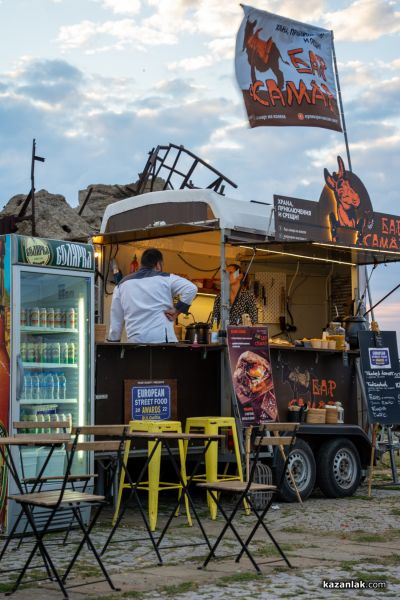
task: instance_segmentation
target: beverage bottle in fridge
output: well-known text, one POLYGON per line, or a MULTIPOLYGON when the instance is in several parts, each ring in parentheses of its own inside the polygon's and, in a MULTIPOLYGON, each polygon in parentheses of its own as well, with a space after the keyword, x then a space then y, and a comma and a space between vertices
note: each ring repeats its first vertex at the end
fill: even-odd
POLYGON ((76 362, 75 355, 75 344, 72 342, 71 341, 68 345, 68 363, 71 364, 72 364, 76 362))
POLYGON ((50 328, 54 328, 55 313, 54 308, 48 308, 47 311, 47 327, 50 328))
POLYGON ((45 398, 49 400, 53 400, 54 390, 54 382, 52 373, 48 373, 45 377, 45 384, 46 394, 45 398))
POLYGON ((61 342, 61 351, 60 349, 61 355, 61 363, 66 364, 68 363, 68 344, 67 342, 63 342, 62 344, 61 342))
POLYGON ((47 395, 46 386, 45 376, 44 374, 40 374, 38 375, 39 379, 39 396, 41 400, 46 399, 47 395))
POLYGON ((32 375, 32 400, 39 400, 40 398, 40 380, 38 375, 32 375))
POLYGON ((24 375, 24 389, 23 398, 27 400, 32 400, 32 378, 30 375, 26 375, 25 377, 24 375))
POLYGON ((53 392, 53 398, 54 400, 58 400, 60 396, 59 395, 59 374, 60 373, 57 372, 53 373, 53 381, 54 385, 53 392))
POLYGON ((65 400, 67 396, 66 395, 66 380, 65 376, 63 372, 61 372, 58 377, 59 385, 59 399, 61 400, 65 400))
POLYGON ((61 349, 60 343, 58 342, 52 344, 52 357, 51 362, 56 363, 60 363, 61 349))

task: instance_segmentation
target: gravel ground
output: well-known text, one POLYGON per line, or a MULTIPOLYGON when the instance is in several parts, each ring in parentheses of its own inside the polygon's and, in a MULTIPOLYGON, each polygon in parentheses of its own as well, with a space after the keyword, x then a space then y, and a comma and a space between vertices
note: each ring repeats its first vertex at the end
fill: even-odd
MULTIPOLYGON (((262 575, 257 575, 247 558, 236 564, 232 558, 237 548, 236 540, 231 534, 220 547, 217 560, 212 560, 206 570, 197 569, 207 553, 198 526, 187 527, 184 514, 173 521, 165 543, 172 547, 162 549, 163 567, 158 566, 154 551, 150 548, 137 511, 129 511, 117 533, 119 542, 111 544, 105 555, 105 562, 113 580, 122 591, 113 593, 105 582, 92 584, 71 590, 71 599, 84 597, 90 599, 125 598, 198 600, 253 599, 271 599, 303 596, 309 598, 369 598, 386 597, 400 598, 400 490, 374 489, 372 498, 368 500, 366 488, 361 488, 353 498, 331 500, 316 496, 309 499, 303 504, 277 504, 269 513, 268 523, 293 565, 290 570, 279 557, 269 541, 259 531, 252 545, 257 560, 261 563, 262 575), (385 581, 385 589, 326 589, 321 586, 323 581, 362 581, 367 587, 374 581, 385 581)), ((15 600, 43 598, 51 600, 62 596, 52 583, 46 582, 40 585, 32 584, 22 588, 14 595, 15 600)), ((85 549, 69 584, 88 582, 99 577, 92 555, 85 549)), ((223 524, 220 516, 215 522, 209 519, 202 496, 195 498, 206 530, 213 541, 223 524)), ((30 542, 25 542, 20 550, 7 552, 1 564, 1 570, 17 567, 31 547, 30 542)), ((108 535, 112 512, 107 510, 93 537, 97 548, 101 549, 108 535)), ((55 543, 50 554, 59 566, 64 567, 72 550, 71 546, 63 547, 55 543)), ((253 517, 240 514, 238 518, 238 528, 243 534, 248 530, 253 517)), ((11 575, 2 573, 0 581, 0 592, 5 592, 10 587, 11 575)), ((158 518, 161 524, 168 513, 168 500, 158 518)), ((30 576, 40 576, 41 569, 36 568, 30 576)), ((75 541, 80 537, 73 531, 70 541, 75 541)))

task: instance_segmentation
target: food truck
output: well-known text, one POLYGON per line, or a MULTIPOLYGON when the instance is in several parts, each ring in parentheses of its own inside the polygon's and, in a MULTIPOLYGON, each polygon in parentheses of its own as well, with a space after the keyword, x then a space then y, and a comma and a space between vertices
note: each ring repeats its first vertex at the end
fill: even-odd
MULTIPOLYGON (((99 424, 127 422, 131 418, 149 418, 149 414, 134 414, 130 403, 132 386, 145 382, 173 385, 172 396, 162 418, 184 419, 195 416, 237 415, 232 397, 231 373, 228 365, 225 333, 228 316, 229 283, 225 267, 231 263, 239 263, 247 273, 247 285, 256 297, 259 324, 268 325, 269 347, 279 420, 296 419, 296 411, 302 404, 314 409, 300 427, 290 463, 297 487, 303 499, 308 497, 317 484, 328 498, 353 495, 367 469, 371 453, 368 413, 360 377, 358 349, 346 346, 340 330, 329 330, 329 324, 340 322, 363 300, 366 274, 364 265, 399 260, 400 251, 356 246, 361 230, 353 227, 352 236, 330 216, 322 226, 315 222, 321 218, 322 203, 275 197, 273 210, 268 204, 229 198, 208 189, 157 191, 125 199, 107 206, 100 233, 94 237, 99 273, 97 298, 98 320, 108 329, 113 288, 120 277, 137 268, 142 251, 154 246, 163 252, 165 270, 184 276, 197 284, 198 292, 188 315, 180 315, 175 327, 179 343, 143 345, 128 344, 124 338, 118 344, 99 340, 96 346, 96 381, 95 422, 99 424), (211 316, 216 294, 221 294, 222 315, 218 343, 210 343, 211 316), (325 228, 330 227, 330 235, 325 237, 325 228), (335 406, 337 410, 331 412, 327 406, 335 406)), ((282 497, 287 500, 295 499, 295 491, 289 478, 282 497)), ((262 460, 278 469, 279 458, 268 455, 262 460)))

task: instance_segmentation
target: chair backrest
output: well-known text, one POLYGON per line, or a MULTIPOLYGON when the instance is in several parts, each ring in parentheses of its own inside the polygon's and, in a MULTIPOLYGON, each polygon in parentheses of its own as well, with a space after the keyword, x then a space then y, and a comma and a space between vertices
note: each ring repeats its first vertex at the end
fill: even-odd
POLYGON ((125 431, 129 430, 128 426, 123 424, 119 425, 120 424, 116 425, 93 425, 77 426, 72 428, 72 433, 74 434, 78 432, 81 435, 90 436, 113 437, 118 438, 122 436, 125 431))
MULTIPOLYGON (((16 435, 21 436, 27 435, 32 436, 34 433, 36 441, 46 441, 49 437, 53 438, 60 435, 60 444, 69 440, 65 436, 69 434, 71 429, 71 424, 69 420, 61 421, 13 421, 13 429, 16 435)), ((23 447, 19 447, 19 460, 22 478, 23 482, 27 478, 26 467, 24 459, 24 454, 23 447)), ((44 459, 43 463, 39 469, 39 473, 34 474, 38 479, 43 477, 48 465, 50 457, 44 459)), ((24 483, 27 492, 31 481, 24 483)), ((59 473, 61 477, 65 473, 59 473)))
POLYGON ((280 488, 283 482, 286 472, 288 461, 295 441, 296 435, 299 425, 299 423, 275 422, 265 423, 255 427, 254 450, 254 457, 252 467, 250 471, 248 466, 248 479, 252 482, 254 475, 256 465, 260 452, 263 447, 270 446, 280 451, 284 460, 283 468, 276 485, 280 488), (283 450, 284 446, 288 448, 286 452, 283 450))
POLYGON ((71 429, 71 425, 70 421, 13 421, 13 428, 16 434, 30 433, 47 432, 55 433, 59 430, 63 430, 62 433, 68 433, 71 429))

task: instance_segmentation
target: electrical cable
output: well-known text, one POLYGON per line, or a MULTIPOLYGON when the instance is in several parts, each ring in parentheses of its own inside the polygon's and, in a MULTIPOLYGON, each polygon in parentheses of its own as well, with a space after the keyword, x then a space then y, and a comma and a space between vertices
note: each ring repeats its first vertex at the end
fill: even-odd
POLYGON ((215 271, 213 276, 211 277, 214 278, 220 269, 220 265, 216 268, 208 269, 200 268, 192 264, 181 256, 178 252, 177 256, 189 267, 201 272, 210 272, 215 271))
POLYGON ((297 263, 297 267, 294 275, 291 281, 288 292, 286 298, 286 309, 291 321, 291 325, 294 326, 294 319, 289 307, 290 299, 290 293, 294 282, 298 274, 300 265, 300 264, 299 260, 297 263))

